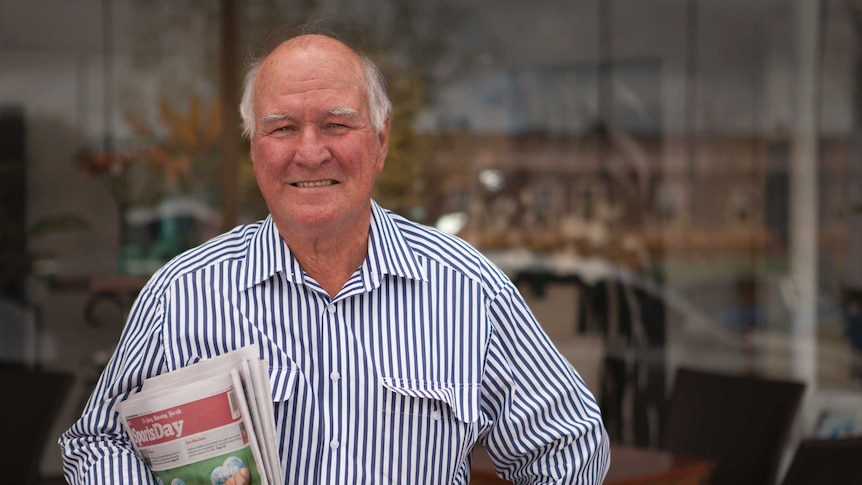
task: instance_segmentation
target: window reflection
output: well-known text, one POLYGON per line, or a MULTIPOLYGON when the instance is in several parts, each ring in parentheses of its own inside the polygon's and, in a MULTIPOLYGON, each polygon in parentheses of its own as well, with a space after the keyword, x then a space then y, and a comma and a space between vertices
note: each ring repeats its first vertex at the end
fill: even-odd
MULTIPOLYGON (((862 170, 859 163, 859 76, 862 3, 826 0, 810 12, 804 2, 661 0, 618 2, 595 0, 522 2, 365 0, 361 2, 260 0, 234 3, 238 51, 254 51, 265 32, 318 17, 381 62, 386 70, 395 107, 391 152, 375 197, 387 208, 461 236, 479 247, 510 273, 550 334, 573 360, 601 399, 613 437, 622 442, 652 446, 659 440, 663 402, 677 366, 690 365, 767 376, 804 378, 814 391, 801 423, 804 434, 862 433, 862 252, 862 170), (808 234, 797 231, 805 207, 816 208, 808 234), (800 180, 795 167, 801 162, 813 176, 800 180), (813 89, 802 92, 799 79, 812 79, 813 89), (801 113, 806 98, 814 112, 801 113)), ((104 189, 74 170, 75 153, 144 149, 135 123, 160 127, 160 106, 189 107, 197 100, 223 99, 220 42, 224 20, 216 2, 65 1, 48 13, 23 0, 8 0, 0 8, 0 115, 26 130, 3 130, 1 148, 19 146, 1 153, 0 187, 26 186, 26 221, 0 213, 0 226, 29 237, 14 248, 34 261, 27 284, 21 273, 0 273, 4 299, 42 309, 38 330, 50 341, 72 339, 84 323, 77 309, 84 297, 45 283, 115 272, 123 214, 104 189), (49 231, 27 232, 58 219, 49 231)), ((230 205, 240 223, 265 215, 243 145, 235 176, 236 200, 222 200, 221 154, 208 152, 197 164, 208 215, 230 205)), ((119 324, 77 350, 43 345, 44 361, 73 367, 115 340, 119 324)), ((157 128, 147 135, 164 144, 179 135, 157 128)), ((16 207, 20 192, 3 189, 3 207, 16 207)), ((239 137, 238 128, 219 125, 221 137, 239 137)), ((196 227, 200 239, 213 232, 211 217, 206 228, 196 227)), ((180 151, 170 156, 184 160, 195 154, 180 151)))

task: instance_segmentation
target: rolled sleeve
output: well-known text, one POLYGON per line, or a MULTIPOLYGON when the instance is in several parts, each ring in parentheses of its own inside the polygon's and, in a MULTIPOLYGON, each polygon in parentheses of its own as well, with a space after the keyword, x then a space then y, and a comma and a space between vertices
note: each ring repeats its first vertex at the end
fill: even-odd
POLYGON ((486 420, 481 438, 499 474, 505 479, 524 484, 601 484, 610 466, 609 441, 595 397, 574 369, 555 347, 514 288, 508 287, 492 301, 489 310, 492 328, 483 378, 483 412, 486 420))
POLYGON ((159 373, 164 366, 164 355, 161 331, 162 305, 158 298, 145 289, 134 304, 125 328, 115 351, 101 375, 79 419, 65 432, 61 435, 58 442, 63 463, 64 477, 71 485, 148 484, 155 483, 146 465, 134 452, 131 442, 122 427, 114 405, 139 390, 144 378, 159 373))

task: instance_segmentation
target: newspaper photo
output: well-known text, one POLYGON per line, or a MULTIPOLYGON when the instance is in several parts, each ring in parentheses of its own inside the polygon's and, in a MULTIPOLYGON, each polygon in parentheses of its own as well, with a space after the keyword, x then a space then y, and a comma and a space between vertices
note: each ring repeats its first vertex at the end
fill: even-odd
POLYGON ((256 347, 248 346, 144 381, 141 391, 117 405, 121 421, 137 453, 148 466, 159 485, 204 485, 281 485, 283 481, 276 450, 271 393, 265 362, 258 359, 256 347))

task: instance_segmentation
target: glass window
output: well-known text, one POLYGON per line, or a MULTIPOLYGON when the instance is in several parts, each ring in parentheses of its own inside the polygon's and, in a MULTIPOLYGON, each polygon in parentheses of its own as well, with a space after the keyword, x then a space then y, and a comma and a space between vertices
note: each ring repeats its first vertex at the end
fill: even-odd
POLYGON ((93 276, 145 277, 172 255, 231 226, 265 216, 235 111, 245 54, 259 50, 267 33, 315 19, 376 59, 385 70, 394 106, 390 155, 374 196, 381 204, 415 220, 455 233, 480 248, 512 276, 544 327, 587 378, 601 403, 614 441, 656 447, 660 438, 664 398, 680 365, 806 381, 811 392, 800 415, 799 434, 827 436, 862 432, 862 195, 860 80, 862 3, 841 1, 555 0, 425 0, 81 1, 5 0, 0 8, 0 124, 24 128, 0 130, 1 194, 4 208, 24 200, 26 217, 0 211, 0 231, 26 231, 14 248, 33 263, 23 273, 0 261, 3 298, 41 309, 39 327, 44 343, 39 360, 74 367, 117 339, 125 298, 108 314, 116 322, 95 328, 86 313, 93 276), (79 337, 82 327, 93 337, 76 349, 55 343, 79 337), (26 193, 6 188, 9 172, 26 193))

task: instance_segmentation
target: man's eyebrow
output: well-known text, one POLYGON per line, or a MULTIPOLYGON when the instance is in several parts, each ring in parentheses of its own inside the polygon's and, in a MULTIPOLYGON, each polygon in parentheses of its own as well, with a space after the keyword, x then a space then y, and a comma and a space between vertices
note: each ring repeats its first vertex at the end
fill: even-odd
POLYGON ((262 117, 261 122, 265 124, 275 122, 283 121, 288 120, 292 120, 293 116, 288 113, 272 113, 266 115, 262 117))
POLYGON ((333 108, 329 110, 329 114, 336 116, 342 116, 346 117, 359 118, 359 113, 356 109, 349 107, 336 107, 338 108, 333 108))
MULTIPOLYGON (((338 107, 328 110, 329 115, 354 118, 358 118, 360 116, 358 111, 351 107, 338 107)), ((291 114, 286 112, 284 113, 273 113, 263 116, 260 123, 266 124, 276 122, 293 120, 294 118, 291 114)))

